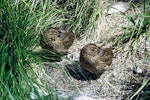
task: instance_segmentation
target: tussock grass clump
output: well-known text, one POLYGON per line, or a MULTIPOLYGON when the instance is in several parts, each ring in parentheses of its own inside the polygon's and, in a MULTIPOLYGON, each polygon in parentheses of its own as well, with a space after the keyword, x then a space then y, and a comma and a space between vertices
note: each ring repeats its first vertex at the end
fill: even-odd
POLYGON ((1 93, 1 99, 18 99, 22 97, 27 98, 29 98, 29 93, 28 95, 31 85, 31 79, 27 74, 27 70, 30 68, 29 63, 30 63, 29 60, 28 55, 30 55, 30 51, 28 50, 27 50, 29 42, 27 39, 28 35, 27 27, 28 21, 28 17, 29 9, 27 8, 23 8, 25 7, 24 3, 20 2, 18 3, 2 0, 0 3, 1 12, 0 19, 0 32, 1 38, 0 45, 1 43, 0 52, 0 63, 1 69, 0 67, 1 77, 0 75, 1 84, 0 89, 1 87, 0 95, 1 93))
MULTIPOLYGON (((36 87, 37 86, 41 87, 36 80, 38 78, 36 74, 32 69, 32 63, 36 63, 40 64, 42 61, 37 53, 34 53, 32 49, 39 44, 40 37, 42 32, 48 27, 52 26, 64 28, 73 31, 78 35, 83 34, 85 30, 94 28, 93 27, 96 15, 95 0, 85 1, 87 0, 62 0, 62 3, 58 2, 61 0, 36 0, 32 1, 20 0, 1 0, 0 3, 0 95, 1 95, 0 99, 9 99, 13 100, 22 99, 31 99, 30 95, 31 91, 38 97, 45 100, 45 97, 39 96, 41 95, 36 87)), ((46 86, 47 91, 49 95, 46 98, 52 98, 58 99, 57 92, 54 92, 52 88, 46 86)), ((55 57, 52 55, 50 55, 48 59, 55 57)))
MULTIPOLYGON (((0 37, 0 87, 0 93, 1 97, 0 98, 1 100, 8 99, 12 100, 25 99, 30 99, 30 92, 33 91, 38 91, 36 87, 35 88, 35 84, 39 85, 36 81, 37 77, 35 72, 32 70, 31 63, 35 62, 39 62, 40 60, 38 61, 30 48, 33 46, 36 40, 36 35, 33 31, 34 21, 38 18, 34 16, 36 16, 27 5, 27 2, 23 1, 13 1, 1 0, 0 3, 0 37), (33 19, 33 21, 30 20, 33 19)), ((38 96, 40 96, 41 95, 37 92, 33 92, 38 96)), ((53 92, 53 89, 49 90, 53 92)), ((50 97, 52 96, 51 94, 50 97)))

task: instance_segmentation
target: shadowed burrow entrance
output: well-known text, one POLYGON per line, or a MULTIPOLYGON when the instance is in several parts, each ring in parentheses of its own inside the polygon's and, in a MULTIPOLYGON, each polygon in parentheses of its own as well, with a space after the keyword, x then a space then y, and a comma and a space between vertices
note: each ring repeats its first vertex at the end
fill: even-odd
POLYGON ((71 63, 73 64, 69 64, 65 66, 65 69, 69 75, 78 80, 85 81, 91 80, 95 80, 99 78, 101 76, 99 75, 98 75, 90 73, 81 67, 80 66, 78 63, 71 63))

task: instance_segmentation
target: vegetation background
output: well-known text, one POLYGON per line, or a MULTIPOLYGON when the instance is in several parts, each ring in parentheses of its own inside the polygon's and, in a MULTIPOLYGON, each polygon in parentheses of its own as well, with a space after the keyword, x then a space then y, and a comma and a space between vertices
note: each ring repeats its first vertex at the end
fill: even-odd
MULTIPOLYGON (((54 27, 56 26, 65 29, 73 31, 76 35, 78 39, 82 38, 85 34, 89 40, 91 36, 93 35, 89 34, 95 30, 95 24, 98 18, 102 22, 105 15, 102 8, 109 1, 105 0, 100 2, 97 0, 0 0, 0 100, 11 100, 30 99, 32 94, 37 98, 42 99, 54 100, 61 99, 57 91, 54 87, 47 86, 46 82, 40 82, 36 69, 38 67, 43 66, 43 59, 41 59, 41 55, 46 57, 44 58, 49 59, 57 55, 56 54, 48 56, 42 54, 40 55, 34 52, 35 47, 39 46, 40 35, 46 28, 51 26, 54 27), (44 89, 49 93, 45 96, 42 96, 38 89, 44 89)), ((136 54, 139 43, 140 37, 144 35, 150 43, 149 31, 150 19, 150 1, 144 0, 142 10, 143 12, 135 14, 137 16, 127 16, 126 14, 122 13, 128 20, 128 22, 132 23, 132 27, 122 27, 123 30, 125 30, 124 34, 119 35, 117 39, 115 38, 111 38, 114 44, 121 45, 127 42, 134 41, 132 54, 136 54)), ((141 93, 142 89, 149 85, 149 76, 143 83, 138 86, 139 88, 135 90, 131 98, 132 100, 136 96, 141 93)), ((147 97, 150 95, 150 91, 148 89, 143 96, 147 97)), ((145 58, 149 60, 149 51, 147 51, 145 58)), ((137 6, 133 6, 135 10, 137 6)))

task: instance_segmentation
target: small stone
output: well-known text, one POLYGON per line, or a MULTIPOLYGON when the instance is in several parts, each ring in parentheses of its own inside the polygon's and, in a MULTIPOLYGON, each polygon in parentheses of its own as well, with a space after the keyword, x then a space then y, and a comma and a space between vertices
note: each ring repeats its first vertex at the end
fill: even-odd
POLYGON ((77 53, 70 53, 72 54, 68 54, 67 57, 72 60, 75 61, 79 61, 79 54, 77 53))
POLYGON ((91 97, 85 96, 84 96, 80 96, 78 97, 74 97, 73 100, 99 100, 91 97))
POLYGON ((115 3, 115 4, 110 7, 112 8, 109 9, 107 14, 111 14, 121 12, 125 12, 126 11, 130 8, 130 4, 127 2, 119 2, 115 3))
POLYGON ((132 69, 133 73, 138 74, 144 74, 146 72, 145 68, 144 68, 141 66, 134 66, 132 69))

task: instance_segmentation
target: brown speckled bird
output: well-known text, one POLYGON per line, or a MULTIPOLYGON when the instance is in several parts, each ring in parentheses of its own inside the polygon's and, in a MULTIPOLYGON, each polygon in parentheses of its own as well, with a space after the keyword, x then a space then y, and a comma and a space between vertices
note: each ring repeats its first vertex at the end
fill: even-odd
POLYGON ((75 37, 74 33, 70 32, 69 31, 54 27, 51 27, 49 28, 43 32, 42 36, 41 34, 41 39, 40 43, 43 49, 54 50, 55 50, 60 53, 67 54, 68 52, 68 50, 71 46, 72 45, 75 38, 75 37))
POLYGON ((99 47, 95 44, 89 44, 85 45, 81 50, 80 55, 80 63, 81 67, 90 72, 90 73, 97 74, 102 74, 105 70, 110 69, 111 69, 110 66, 112 62, 113 57, 113 53, 111 49, 112 48, 105 48, 103 49, 99 47))

